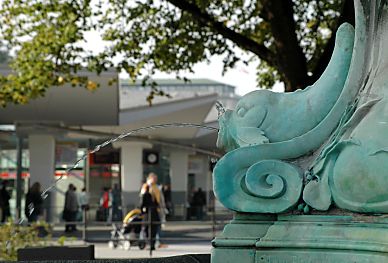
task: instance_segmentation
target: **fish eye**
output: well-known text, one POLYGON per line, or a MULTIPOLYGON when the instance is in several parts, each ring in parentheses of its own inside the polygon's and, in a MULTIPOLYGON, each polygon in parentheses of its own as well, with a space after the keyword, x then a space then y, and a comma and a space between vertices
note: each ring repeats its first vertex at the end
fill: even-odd
POLYGON ((246 115, 247 110, 245 108, 241 107, 237 110, 237 115, 240 117, 244 117, 245 113, 246 115))

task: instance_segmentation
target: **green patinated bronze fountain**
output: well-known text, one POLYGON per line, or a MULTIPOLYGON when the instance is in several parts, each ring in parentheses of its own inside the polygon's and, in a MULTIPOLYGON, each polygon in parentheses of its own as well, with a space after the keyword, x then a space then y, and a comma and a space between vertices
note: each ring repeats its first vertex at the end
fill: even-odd
POLYGON ((226 207, 236 212, 234 220, 225 226, 223 233, 213 240, 212 262, 362 262, 388 262, 388 215, 388 174, 388 0, 355 0, 355 30, 350 24, 342 24, 336 35, 336 42, 331 61, 319 80, 313 85, 301 91, 283 94, 262 90, 249 93, 239 101, 234 111, 227 110, 219 119, 220 128, 217 146, 229 152, 218 162, 213 173, 214 191, 219 201, 226 207))

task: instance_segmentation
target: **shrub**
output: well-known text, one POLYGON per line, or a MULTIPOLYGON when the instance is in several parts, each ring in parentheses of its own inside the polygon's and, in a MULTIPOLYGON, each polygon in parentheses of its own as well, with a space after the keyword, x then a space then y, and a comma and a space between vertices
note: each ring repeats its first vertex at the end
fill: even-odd
POLYGON ((17 260, 17 250, 20 248, 24 248, 28 246, 39 246, 46 245, 51 239, 50 229, 48 224, 44 222, 40 222, 34 223, 28 226, 24 225, 17 224, 11 220, 6 223, 0 226, 0 260, 17 260))

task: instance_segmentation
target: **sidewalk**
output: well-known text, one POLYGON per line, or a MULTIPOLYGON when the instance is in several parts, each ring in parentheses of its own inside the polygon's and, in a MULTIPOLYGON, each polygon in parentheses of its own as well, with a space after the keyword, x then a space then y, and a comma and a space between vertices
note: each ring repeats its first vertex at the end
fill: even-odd
MULTIPOLYGON (((200 222, 196 221, 191 221, 187 222, 183 221, 179 221, 175 222, 168 222, 163 229, 161 240, 167 246, 152 251, 152 258, 174 256, 188 254, 211 254, 211 241, 213 238, 212 225, 207 221, 200 222)), ((95 255, 96 259, 121 259, 150 258, 150 253, 148 245, 144 250, 140 250, 138 246, 133 246, 128 250, 124 250, 121 246, 114 249, 109 247, 108 244, 110 237, 111 226, 95 225, 88 227, 87 242, 82 241, 81 236, 81 231, 68 235, 65 244, 70 246, 73 245, 78 245, 93 244, 95 247, 95 255)), ((55 240, 63 235, 63 226, 56 226, 54 229, 53 239, 55 240)), ((223 226, 217 226, 217 234, 221 231, 223 226)))
POLYGON ((188 243, 176 244, 167 244, 166 247, 158 248, 152 252, 152 256, 151 257, 148 245, 145 249, 141 250, 136 246, 132 247, 128 250, 124 250, 121 246, 114 249, 110 248, 107 242, 105 243, 98 242, 98 243, 85 242, 78 240, 73 241, 66 241, 65 244, 67 246, 73 246, 94 245, 95 249, 95 259, 127 259, 150 258, 150 257, 155 258, 175 256, 189 254, 210 254, 212 246, 210 242, 204 242, 206 241, 188 243))
MULTIPOLYGON (((189 254, 211 254, 211 246, 210 242, 198 242, 195 244, 175 244, 169 245, 165 248, 159 248, 152 252, 152 257, 164 257, 180 255, 189 254)), ((140 258, 150 258, 150 253, 148 249, 141 250, 137 247, 134 247, 127 251, 123 249, 119 248, 113 249, 109 248, 107 243, 96 243, 95 246, 95 255, 96 259, 119 258, 125 258, 129 259, 140 258)))

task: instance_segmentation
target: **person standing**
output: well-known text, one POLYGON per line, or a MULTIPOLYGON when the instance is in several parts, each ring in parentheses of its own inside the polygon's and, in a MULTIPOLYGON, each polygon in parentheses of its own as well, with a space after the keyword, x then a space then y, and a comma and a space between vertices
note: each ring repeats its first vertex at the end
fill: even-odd
POLYGON ((206 196, 204 192, 203 193, 202 188, 198 188, 198 190, 194 193, 193 198, 193 206, 196 216, 197 220, 202 220, 203 218, 203 208, 206 204, 206 196))
POLYGON ((158 219, 159 219, 155 224, 154 222, 156 229, 156 240, 159 244, 160 248, 161 247, 165 246, 161 244, 160 240, 162 225, 165 224, 166 220, 166 209, 164 197, 162 192, 157 184, 157 175, 154 173, 150 173, 147 178, 147 182, 143 184, 141 192, 141 197, 145 192, 145 190, 148 186, 149 192, 155 202, 156 206, 156 210, 158 214, 158 219))
POLYGON ((146 222, 146 226, 145 230, 147 235, 151 240, 150 239, 151 242, 150 247, 151 245, 151 250, 155 250, 156 236, 158 229, 160 219, 158 209, 158 204, 156 199, 155 196, 150 193, 150 187, 149 185, 145 185, 143 189, 141 205, 141 210, 145 215, 144 219, 146 222))
POLYGON ((114 184, 114 186, 112 192, 112 220, 115 221, 120 221, 122 220, 122 216, 121 203, 122 203, 121 196, 121 192, 118 184, 114 184))
POLYGON ((171 186, 168 184, 163 186, 162 190, 165 202, 166 208, 168 212, 168 216, 169 215, 173 214, 173 208, 171 196, 171 186))
POLYGON ((157 175, 154 173, 150 173, 147 178, 147 182, 143 184, 141 191, 141 195, 143 195, 145 187, 148 185, 150 194, 153 196, 157 204, 160 217, 162 223, 165 223, 166 219, 165 217, 166 215, 165 211, 166 207, 164 197, 162 192, 157 184, 157 179, 158 181, 157 175))
POLYGON ((72 232, 77 230, 76 227, 75 223, 78 211, 78 201, 77 196, 75 191, 76 189, 74 185, 70 183, 68 189, 65 194, 64 216, 65 221, 71 223, 67 223, 65 227, 65 232, 72 232))
POLYGON ((26 196, 25 205, 25 214, 27 218, 29 223, 36 222, 41 214, 42 214, 42 211, 43 199, 41 195, 41 186, 39 182, 35 182, 30 188, 26 196))
POLYGON ((78 196, 78 200, 80 211, 81 217, 81 221, 84 220, 86 220, 86 211, 90 210, 89 209, 89 195, 86 191, 86 189, 84 186, 78 196))
POLYGON ((6 222, 6 221, 10 216, 10 206, 9 201, 11 198, 11 196, 7 189, 8 181, 4 181, 3 180, 2 185, 0 192, 0 199, 1 203, 2 215, 1 222, 6 222))
POLYGON ((105 187, 104 186, 103 192, 100 199, 100 206, 102 210, 104 219, 106 222, 110 223, 112 218, 111 216, 112 200, 111 188, 105 187))
POLYGON ((79 203, 81 207, 82 210, 89 210, 89 195, 86 191, 86 189, 87 188, 83 187, 80 194, 79 195, 79 203))

